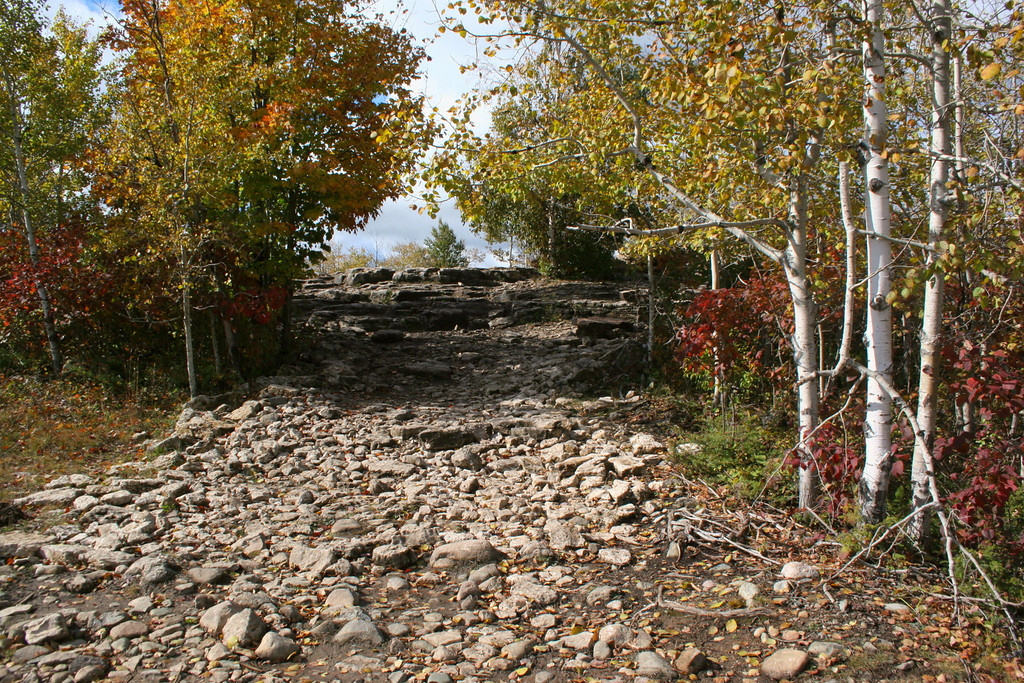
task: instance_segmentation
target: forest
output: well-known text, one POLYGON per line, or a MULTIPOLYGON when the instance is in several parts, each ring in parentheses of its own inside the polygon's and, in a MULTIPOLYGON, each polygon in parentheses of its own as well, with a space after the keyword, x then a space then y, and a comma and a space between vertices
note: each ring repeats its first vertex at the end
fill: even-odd
POLYGON ((439 29, 477 42, 488 83, 448 111, 426 111, 410 84, 427 53, 414 40, 338 0, 124 1, 120 17, 96 38, 61 13, 49 21, 34 0, 3 0, 0 30, 0 163, 5 224, 0 234, 0 372, 116 378, 125 387, 188 387, 253 376, 287 355, 292 345, 288 298, 337 233, 360 230, 385 201, 417 188, 427 211, 453 196, 466 222, 493 241, 525 244, 554 275, 609 275, 614 251, 658 276, 660 303, 652 376, 665 387, 698 396, 710 413, 755 404, 789 430, 783 465, 797 483, 792 504, 828 527, 868 529, 864 545, 901 543, 947 567, 953 587, 968 578, 1012 625, 1024 599, 1024 425, 1022 175, 1024 168, 1024 16, 1014 3, 905 0, 848 2, 460 0, 449 5, 439 29), (492 111, 490 130, 475 130, 472 115, 481 107, 492 111))

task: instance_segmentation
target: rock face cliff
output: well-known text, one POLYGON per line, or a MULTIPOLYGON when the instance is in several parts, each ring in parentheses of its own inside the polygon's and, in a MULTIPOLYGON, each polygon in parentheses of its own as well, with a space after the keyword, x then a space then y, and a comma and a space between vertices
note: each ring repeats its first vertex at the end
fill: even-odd
POLYGON ((726 682, 748 676, 753 657, 765 656, 763 675, 790 679, 809 664, 809 650, 825 663, 841 658, 843 646, 826 640, 824 627, 808 611, 822 608, 811 585, 815 567, 791 563, 778 575, 783 560, 740 550, 749 519, 722 510, 711 520, 683 494, 658 436, 629 429, 618 419, 642 399, 628 388, 642 373, 635 292, 615 285, 548 282, 529 270, 498 270, 358 271, 308 282, 296 298, 296 320, 311 344, 298 363, 261 383, 245 400, 202 398, 183 409, 174 433, 150 445, 151 456, 98 477, 66 476, 15 503, 40 518, 50 509, 57 525, 0 533, 0 652, 0 681, 402 681, 580 680, 669 679, 709 669, 726 682), (756 605, 773 591, 773 617, 756 605))

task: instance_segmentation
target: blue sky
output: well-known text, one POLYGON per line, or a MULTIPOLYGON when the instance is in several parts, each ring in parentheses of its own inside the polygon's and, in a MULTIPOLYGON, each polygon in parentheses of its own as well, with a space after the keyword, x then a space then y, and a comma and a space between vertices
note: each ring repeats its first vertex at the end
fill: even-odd
MULTIPOLYGON (((370 13, 380 13, 394 28, 407 28, 418 41, 425 43, 430 60, 424 63, 421 76, 413 87, 427 97, 427 107, 437 107, 443 111, 451 107, 460 96, 475 87, 479 79, 472 72, 460 73, 459 66, 477 59, 476 46, 450 32, 438 35, 436 31, 439 22, 438 11, 431 0, 377 0, 371 4, 370 13)), ((389 249, 394 244, 412 241, 423 242, 437 221, 410 208, 415 201, 415 197, 404 197, 384 205, 378 217, 361 233, 338 235, 342 246, 364 248, 372 252, 389 249)), ((102 26, 119 8, 117 0, 51 0, 51 13, 63 6, 67 13, 82 19, 93 21, 95 26, 102 26)), ((453 202, 443 204, 438 218, 445 220, 468 247, 487 251, 488 245, 465 227, 453 202)), ((489 124, 489 115, 486 111, 473 119, 482 133, 489 124)), ((488 260, 487 265, 497 264, 493 257, 488 260)))

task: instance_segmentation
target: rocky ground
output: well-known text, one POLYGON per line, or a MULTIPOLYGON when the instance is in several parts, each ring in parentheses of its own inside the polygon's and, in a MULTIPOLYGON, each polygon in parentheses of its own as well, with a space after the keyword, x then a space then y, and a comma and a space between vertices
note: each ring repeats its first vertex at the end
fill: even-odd
POLYGON ((174 433, 145 444, 148 456, 98 477, 66 476, 15 503, 33 517, 0 535, 0 681, 430 681, 638 681, 648 679, 732 681, 803 680, 969 680, 977 644, 952 642, 946 603, 914 586, 928 579, 907 571, 879 577, 855 566, 835 575, 836 545, 819 543, 791 520, 773 511, 731 511, 713 490, 686 482, 664 445, 667 425, 627 428, 644 400, 632 390, 642 376, 641 291, 621 286, 549 282, 524 269, 490 270, 350 271, 344 278, 309 281, 297 301, 297 319, 313 342, 302 360, 243 396, 201 397, 184 408, 174 433))

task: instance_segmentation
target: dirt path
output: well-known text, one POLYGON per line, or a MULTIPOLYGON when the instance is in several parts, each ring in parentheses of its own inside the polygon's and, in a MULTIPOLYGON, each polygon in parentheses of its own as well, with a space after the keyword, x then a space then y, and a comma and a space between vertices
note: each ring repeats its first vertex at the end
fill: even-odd
POLYGON ((428 681, 709 679, 713 680, 955 680, 965 676, 957 648, 919 648, 946 613, 900 584, 912 575, 858 585, 867 574, 854 571, 822 583, 834 546, 805 547, 803 531, 782 516, 729 510, 711 492, 687 488, 674 470, 661 435, 626 429, 622 418, 643 403, 632 390, 642 366, 636 291, 612 285, 554 283, 522 270, 406 271, 395 276, 378 270, 349 273, 348 282, 310 281, 297 301, 298 317, 316 342, 299 363, 264 381, 254 397, 197 400, 182 412, 175 434, 151 445, 151 459, 100 478, 67 477, 18 502, 28 510, 58 510, 56 527, 0 533, 0 632, 3 636, 0 681, 428 681))

